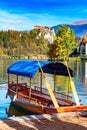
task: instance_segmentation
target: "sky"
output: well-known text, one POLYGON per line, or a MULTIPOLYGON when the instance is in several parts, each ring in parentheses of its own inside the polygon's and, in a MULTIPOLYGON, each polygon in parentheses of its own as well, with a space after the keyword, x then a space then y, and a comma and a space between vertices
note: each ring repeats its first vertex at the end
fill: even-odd
POLYGON ((0 30, 6 30, 11 29, 21 31, 25 30, 29 30, 33 29, 35 25, 46 26, 52 27, 53 26, 60 24, 71 24, 77 21, 85 20, 87 23, 87 0, 0 0, 0 30))

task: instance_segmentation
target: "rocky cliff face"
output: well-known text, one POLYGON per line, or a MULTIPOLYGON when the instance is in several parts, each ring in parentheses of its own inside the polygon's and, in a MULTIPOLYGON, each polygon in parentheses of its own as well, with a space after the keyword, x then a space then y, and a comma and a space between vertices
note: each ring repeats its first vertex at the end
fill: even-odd
POLYGON ((42 37, 49 43, 53 43, 53 42, 55 38, 56 32, 55 34, 54 28, 49 29, 51 28, 42 28, 41 30, 40 28, 40 32, 37 37, 37 38, 42 37))

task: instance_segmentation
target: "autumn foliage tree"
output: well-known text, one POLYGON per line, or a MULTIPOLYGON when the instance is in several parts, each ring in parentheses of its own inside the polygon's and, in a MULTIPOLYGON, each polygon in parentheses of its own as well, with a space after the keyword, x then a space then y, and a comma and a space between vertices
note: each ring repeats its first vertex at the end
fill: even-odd
POLYGON ((54 43, 51 45, 50 44, 49 51, 49 57, 52 61, 54 59, 55 60, 59 60, 63 59, 64 61, 65 58, 69 58, 69 55, 74 47, 75 47, 75 36, 73 31, 69 28, 66 28, 68 27, 64 24, 63 23, 62 27, 58 28, 58 32, 55 39, 54 43))
POLYGON ((45 43, 45 41, 44 37, 38 38, 36 37, 39 35, 40 31, 39 29, 34 29, 30 31, 18 31, 12 30, 4 31, 0 31, 0 58, 5 58, 3 57, 10 58, 20 58, 24 56, 25 57, 26 57, 30 58, 32 54, 33 55, 37 55, 39 54, 46 55, 48 50, 48 44, 45 43))

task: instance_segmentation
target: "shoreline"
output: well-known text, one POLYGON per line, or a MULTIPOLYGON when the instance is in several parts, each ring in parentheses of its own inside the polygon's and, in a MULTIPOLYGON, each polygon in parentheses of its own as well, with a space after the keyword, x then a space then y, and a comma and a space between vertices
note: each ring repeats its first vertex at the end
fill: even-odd
POLYGON ((34 115, 27 116, 15 117, 10 117, 7 119, 0 119, 0 130, 19 130, 19 129, 23 130, 27 129, 25 130, 59 130, 57 129, 62 130, 87 130, 87 115, 84 114, 86 113, 76 112, 71 112, 67 113, 63 113, 48 115, 50 114, 34 115))

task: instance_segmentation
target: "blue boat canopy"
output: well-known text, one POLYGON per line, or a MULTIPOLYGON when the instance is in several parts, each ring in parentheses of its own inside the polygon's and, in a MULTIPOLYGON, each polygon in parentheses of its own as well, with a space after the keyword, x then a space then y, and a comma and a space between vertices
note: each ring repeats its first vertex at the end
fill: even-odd
MULTIPOLYGON (((39 62, 35 60, 25 60, 21 61, 18 61, 14 63, 9 67, 8 66, 7 73, 21 76, 25 76, 28 77, 33 78, 35 74, 37 71, 41 71, 41 67, 43 71, 45 73, 46 73, 58 75, 69 76, 68 74, 67 67, 63 64, 59 62, 55 62, 43 61, 39 61, 39 62)), ((70 74, 73 78, 74 74, 73 71, 69 68, 70 74)))

